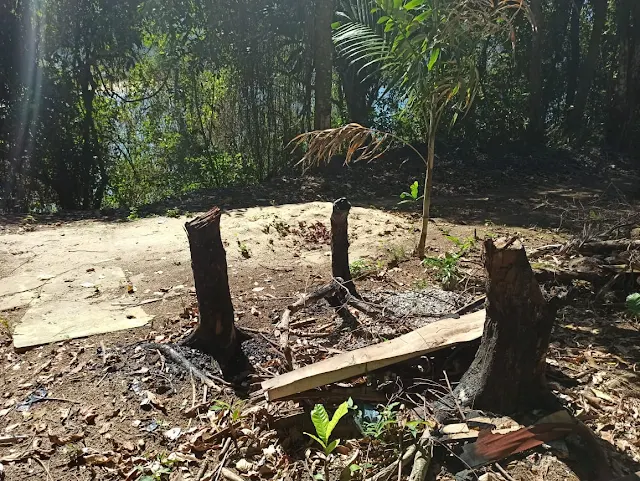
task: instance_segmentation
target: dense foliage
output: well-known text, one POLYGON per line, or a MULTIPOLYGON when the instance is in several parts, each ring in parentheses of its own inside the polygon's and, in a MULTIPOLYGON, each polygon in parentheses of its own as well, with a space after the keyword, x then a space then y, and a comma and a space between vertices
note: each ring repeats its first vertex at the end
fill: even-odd
MULTIPOLYGON (((386 10, 373 0, 223 0, 216 2, 173 0, 18 0, 0 3, 0 210, 87 209, 113 205, 131 207, 201 188, 260 181, 291 168, 300 155, 286 147, 291 138, 314 127, 338 126, 351 121, 389 131, 408 140, 423 141, 429 126, 392 87, 397 80, 375 64, 345 54, 337 34, 351 21, 364 19, 397 38, 399 26, 443 44, 437 53, 443 69, 454 56, 451 42, 441 42, 445 33, 464 42, 465 59, 473 59, 474 65, 464 65, 465 78, 478 84, 476 97, 468 112, 464 108, 452 129, 445 129, 446 143, 486 149, 511 143, 595 145, 617 150, 637 149, 640 126, 640 3, 636 0, 531 0, 508 28, 488 29, 489 35, 470 35, 463 21, 437 17, 438 28, 419 9, 436 1, 385 0, 386 10), (389 24, 389 17, 399 20, 401 11, 411 12, 410 25, 389 24), (336 48, 330 45, 332 28, 336 48)), ((491 0, 455 0, 455 5, 469 4, 493 6, 491 0)), ((425 53, 426 64, 436 60, 433 48, 425 53)), ((412 82, 425 80, 419 70, 411 73, 412 82)), ((440 6, 454 4, 454 0, 438 0, 440 6)))

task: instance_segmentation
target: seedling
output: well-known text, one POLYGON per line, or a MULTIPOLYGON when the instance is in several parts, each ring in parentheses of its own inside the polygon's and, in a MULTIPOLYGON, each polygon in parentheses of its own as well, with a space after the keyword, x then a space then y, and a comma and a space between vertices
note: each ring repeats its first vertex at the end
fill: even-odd
POLYGON ((633 316, 640 319, 640 293, 634 293, 629 295, 626 299, 626 307, 628 312, 633 316))
POLYGON ((247 246, 244 242, 242 242, 238 239, 237 241, 238 249, 243 258, 248 259, 252 256, 251 255, 247 246))
POLYGON ((324 406, 317 403, 311 413, 311 418, 317 434, 304 433, 321 445, 326 456, 330 455, 335 450, 341 439, 330 440, 331 435, 338 423, 348 412, 353 405, 353 401, 350 399, 341 404, 334 413, 332 418, 330 419, 324 406))
POLYGON ((399 195, 402 200, 398 203, 400 205, 408 203, 415 203, 422 200, 423 196, 419 195, 419 186, 418 181, 414 181, 414 183, 410 185, 410 192, 403 192, 399 195))
POLYGON ((459 260, 475 245, 475 241, 471 236, 463 241, 457 237, 449 235, 447 238, 457 246, 457 252, 452 253, 450 252, 445 253, 444 257, 427 257, 422 262, 423 265, 430 268, 435 271, 436 279, 440 282, 445 290, 452 290, 456 288, 460 280, 461 276, 459 268, 459 260))

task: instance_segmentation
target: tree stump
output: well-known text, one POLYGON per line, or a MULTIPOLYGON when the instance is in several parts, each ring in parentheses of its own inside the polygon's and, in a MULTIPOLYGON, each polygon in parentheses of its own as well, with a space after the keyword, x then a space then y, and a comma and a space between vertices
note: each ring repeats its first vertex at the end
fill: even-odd
POLYGON ((344 281, 344 285, 353 297, 359 297, 351 276, 348 251, 349 247, 348 232, 348 222, 347 220, 351 205, 346 198, 340 198, 334 202, 331 218, 331 244, 332 266, 332 274, 334 278, 342 278, 344 281))
POLYGON ((199 310, 199 324, 196 329, 184 343, 209 354, 217 360, 224 372, 231 362, 241 352, 239 348, 240 337, 234 323, 234 313, 228 281, 226 254, 220 234, 220 222, 221 212, 219 208, 215 207, 208 212, 190 221, 185 224, 190 246, 192 265, 199 310))
POLYGON ((546 355, 556 312, 545 300, 526 256, 525 249, 517 239, 486 240, 484 244, 484 261, 487 277, 486 319, 481 344, 471 365, 454 391, 455 398, 460 405, 507 414, 535 405, 544 400, 549 393, 546 389, 545 376, 546 355))

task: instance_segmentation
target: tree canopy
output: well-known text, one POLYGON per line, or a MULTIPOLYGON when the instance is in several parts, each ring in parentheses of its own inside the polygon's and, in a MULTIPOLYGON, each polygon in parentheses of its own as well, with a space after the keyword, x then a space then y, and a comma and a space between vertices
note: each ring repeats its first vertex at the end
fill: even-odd
POLYGON ((220 2, 137 0, 20 0, 0 3, 0 208, 4 210, 91 209, 107 206, 132 207, 198 189, 261 181, 292 168, 302 154, 288 146, 292 138, 313 128, 338 127, 353 122, 390 133, 411 142, 426 142, 431 123, 413 106, 430 101, 414 93, 444 88, 433 83, 432 68, 452 71, 467 83, 452 82, 446 90, 461 95, 458 109, 451 109, 440 135, 450 144, 485 150, 511 144, 595 146, 620 151, 637 149, 640 130, 640 2, 633 0, 534 0, 513 2, 528 12, 506 20, 508 27, 485 29, 480 36, 473 28, 478 19, 462 18, 460 6, 495 7, 502 3, 489 0, 307 0, 300 1, 224 0, 220 2), (373 62, 373 50, 345 49, 345 31, 357 24, 374 26, 370 33, 397 41, 401 30, 414 39, 422 35, 429 40, 425 52, 417 52, 398 42, 394 55, 419 57, 412 70, 398 73, 373 62), (396 89, 399 77, 409 96, 396 89), (471 86, 476 98, 472 105, 467 101, 471 86))

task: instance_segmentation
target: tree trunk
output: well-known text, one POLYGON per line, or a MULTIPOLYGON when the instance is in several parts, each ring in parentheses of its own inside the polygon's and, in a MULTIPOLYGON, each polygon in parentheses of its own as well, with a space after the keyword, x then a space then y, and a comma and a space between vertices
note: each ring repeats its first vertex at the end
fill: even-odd
POLYGON ((199 310, 199 323, 196 329, 185 343, 214 357, 224 371, 240 352, 239 348, 240 338, 234 323, 234 314, 228 281, 226 255, 220 235, 220 222, 221 212, 219 208, 215 207, 208 212, 190 221, 185 224, 191 252, 192 265, 199 310))
POLYGON ((332 265, 332 274, 334 278, 343 278, 344 284, 352 296, 359 297, 351 277, 348 253, 349 246, 348 233, 348 216, 351 206, 346 198, 340 198, 334 202, 331 218, 331 243, 332 265))
POLYGON ((518 240, 501 238, 495 241, 489 239, 484 242, 484 263, 487 276, 486 320, 481 345, 472 364, 454 391, 454 395, 461 405, 507 414, 534 405, 546 393, 544 377, 547 351, 555 314, 544 298, 526 256, 525 249, 518 240))
POLYGON ((574 0, 571 14, 569 40, 570 49, 567 67, 567 76, 566 101, 565 110, 568 112, 573 109, 578 81, 580 62, 580 19, 581 11, 585 0, 574 0))
POLYGON ((591 89, 601 47, 601 42, 606 20, 607 6, 607 0, 592 0, 593 10, 593 25, 587 53, 586 57, 582 65, 578 82, 578 86, 574 104, 568 115, 568 131, 574 134, 578 133, 580 129, 586 107, 589 93, 591 89))
POLYGON ((527 130, 529 139, 533 142, 538 142, 542 140, 544 136, 544 113, 542 92, 542 41, 543 27, 542 0, 531 0, 530 5, 533 28, 532 40, 530 54, 529 85, 530 90, 529 99, 529 122, 527 130))
MULTIPOLYGON (((418 245, 416 249, 416 256, 421 259, 425 256, 426 239, 428 231, 428 225, 430 217, 431 193, 432 189, 435 151, 435 127, 430 127, 428 142, 428 146, 427 165, 425 177, 425 184, 423 196, 423 201, 422 224, 420 237, 418 245)), ((433 123, 433 117, 430 122, 433 123)))
POLYGON ((314 127, 316 130, 327 129, 331 127, 331 101, 332 79, 332 61, 333 49, 331 23, 332 23, 334 10, 334 0, 315 0, 314 62, 315 66, 315 106, 314 127))

